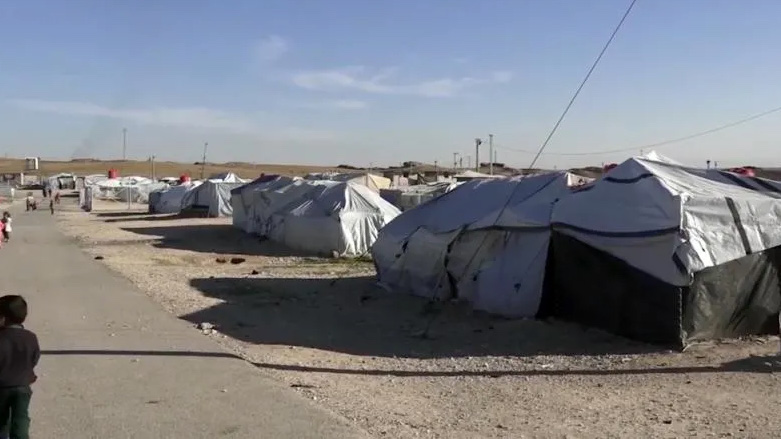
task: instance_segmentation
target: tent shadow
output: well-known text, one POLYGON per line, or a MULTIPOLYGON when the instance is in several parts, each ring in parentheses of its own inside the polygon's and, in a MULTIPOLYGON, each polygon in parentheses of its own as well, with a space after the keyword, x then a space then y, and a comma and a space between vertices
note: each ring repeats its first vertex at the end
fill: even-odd
POLYGON ((415 358, 437 358, 481 356, 503 356, 636 354, 663 351, 662 348, 635 342, 602 332, 564 323, 535 320, 510 320, 471 311, 468 306, 451 303, 433 306, 428 300, 411 296, 389 293, 377 287, 373 276, 339 278, 199 278, 191 280, 191 285, 205 295, 223 300, 221 304, 184 316, 185 320, 195 323, 209 322, 217 326, 220 332, 237 339, 254 344, 298 346, 365 356, 415 358))
POLYGON ((99 218, 123 218, 143 216, 147 216, 150 215, 146 212, 140 211, 123 211, 119 212, 98 212, 93 214, 99 218))
POLYGON ((159 237, 159 241, 152 245, 157 248, 184 250, 203 253, 213 253, 220 254, 281 257, 286 256, 313 256, 289 249, 277 243, 261 239, 234 227, 230 224, 200 224, 196 225, 163 226, 151 227, 123 227, 122 230, 142 235, 159 237))
POLYGON ((103 222, 108 223, 130 222, 147 221, 145 222, 154 221, 162 221, 182 219, 182 217, 177 214, 139 214, 136 216, 131 217, 111 218, 103 220, 103 222))

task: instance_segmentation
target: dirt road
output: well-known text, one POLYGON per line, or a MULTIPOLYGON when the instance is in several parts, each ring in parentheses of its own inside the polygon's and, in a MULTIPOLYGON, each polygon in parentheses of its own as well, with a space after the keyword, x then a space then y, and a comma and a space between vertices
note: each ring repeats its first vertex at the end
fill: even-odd
POLYGON ((213 341, 188 324, 167 313, 130 283, 80 251, 73 242, 58 232, 48 211, 26 212, 16 208, 13 241, 1 250, 0 286, 2 293, 19 293, 27 297, 31 312, 27 326, 38 333, 43 351, 32 407, 33 437, 44 438, 202 438, 359 438, 367 435, 345 421, 264 375, 259 369, 223 350, 213 341))

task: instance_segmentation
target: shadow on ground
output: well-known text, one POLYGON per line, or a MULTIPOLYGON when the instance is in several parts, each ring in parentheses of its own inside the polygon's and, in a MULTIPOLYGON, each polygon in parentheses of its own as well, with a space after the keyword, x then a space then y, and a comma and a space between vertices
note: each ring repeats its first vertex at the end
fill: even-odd
POLYGON ((201 224, 197 225, 191 225, 156 227, 123 227, 122 230, 142 235, 158 237, 159 241, 153 245, 158 248, 185 250, 204 253, 231 254, 237 254, 257 256, 273 256, 277 257, 290 256, 314 256, 312 255, 294 251, 276 243, 246 233, 230 224, 201 224))
POLYGON ((137 214, 135 215, 129 215, 125 217, 116 217, 105 219, 104 218, 103 222, 108 223, 131 222, 146 221, 144 222, 157 221, 176 220, 185 218, 178 214, 137 214))
POLYGON ((148 212, 139 211, 134 211, 112 212, 98 212, 93 214, 99 218, 126 218, 144 216, 149 216, 148 212))
MULTIPOLYGON (((758 356, 745 358, 715 366, 663 367, 637 369, 633 368, 625 368, 605 370, 583 369, 542 369, 524 370, 452 371, 419 371, 331 368, 285 365, 266 363, 252 363, 257 367, 264 369, 278 370, 307 373, 320 373, 373 376, 418 377, 460 377, 465 376, 498 378, 508 376, 566 376, 570 375, 591 376, 671 374, 714 373, 727 372, 762 373, 775 373, 781 370, 781 362, 778 357, 764 357, 758 356)), ((225 352, 161 351, 119 350, 93 350, 76 349, 72 350, 43 350, 42 356, 126 356, 139 357, 143 356, 156 357, 193 357, 242 359, 236 355, 225 352)))
POLYGON ((433 304, 421 298, 389 293, 375 286, 373 276, 317 279, 305 278, 200 278, 191 280, 191 285, 207 296, 222 299, 222 304, 182 317, 193 323, 209 322, 217 326, 221 332, 234 338, 255 344, 299 346, 365 356, 416 358, 445 358, 449 357, 626 354, 658 352, 660 348, 627 340, 602 332, 564 323, 533 320, 509 320, 470 311, 467 306, 454 304, 433 304))

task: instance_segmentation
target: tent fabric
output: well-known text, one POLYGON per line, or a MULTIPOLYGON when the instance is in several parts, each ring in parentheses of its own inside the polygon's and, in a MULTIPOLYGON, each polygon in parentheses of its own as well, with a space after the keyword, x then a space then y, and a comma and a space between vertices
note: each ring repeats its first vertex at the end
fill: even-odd
POLYGON ((430 201, 458 187, 462 183, 444 182, 438 182, 420 185, 415 185, 390 189, 381 189, 380 194, 383 198, 403 211, 410 209, 430 201))
POLYGON ((182 211, 190 209, 205 209, 209 217, 225 217, 232 216, 233 211, 231 203, 231 190, 239 187, 245 184, 244 182, 227 182, 220 180, 207 180, 192 190, 186 191, 182 197, 181 206, 182 211))
POLYGON ((198 187, 202 182, 197 181, 166 187, 150 193, 149 200, 149 212, 152 213, 168 214, 179 213, 182 207, 182 202, 187 192, 191 191, 198 187))
POLYGON ((752 253, 781 245, 781 228, 776 226, 781 210, 781 202, 770 194, 696 175, 683 168, 641 158, 632 158, 616 167, 595 184, 559 201, 553 213, 552 221, 561 231, 625 260, 631 265, 670 283, 681 286, 689 283, 690 275, 708 267, 719 265, 752 253), (645 251, 637 251, 637 245, 642 245, 645 251))
MULTIPOLYGON (((168 185, 164 183, 160 183, 144 177, 136 176, 131 176, 114 179, 90 180, 96 182, 84 187, 92 187, 91 198, 102 200, 141 203, 148 203, 150 194, 153 192, 167 187, 168 185)), ((88 180, 85 179, 85 185, 88 180)))
POLYGON ((370 173, 316 173, 308 174, 305 178, 309 180, 322 180, 342 182, 351 182, 363 185, 378 193, 383 189, 389 189, 391 186, 392 180, 388 178, 370 173))
POLYGON ((247 232, 252 232, 250 221, 254 214, 254 206, 253 204, 255 191, 272 190, 286 186, 295 181, 301 179, 297 177, 293 178, 283 176, 274 175, 270 176, 263 176, 245 185, 235 188, 231 190, 231 204, 233 213, 232 218, 232 225, 247 232))
POLYGON ((253 203, 248 227, 250 231, 285 245, 292 249, 314 254, 353 257, 367 255, 381 228, 400 214, 399 210, 381 198, 377 193, 362 185, 348 182, 296 180, 289 184, 278 188, 270 187, 252 190, 253 203))
POLYGON ((640 340, 683 346, 693 341, 761 333, 778 314, 781 289, 779 282, 781 231, 777 225, 781 207, 777 194, 750 178, 713 170, 690 169, 657 157, 638 157, 626 161, 611 170, 597 182, 560 200, 553 209, 552 220, 553 230, 547 269, 545 314, 576 321, 640 340))
POLYGON ((570 193, 570 188, 589 180, 566 172, 559 172, 526 177, 473 180, 427 203, 405 212, 383 229, 372 249, 380 284, 393 291, 407 291, 424 297, 445 299, 456 298, 470 302, 477 309, 512 317, 534 317, 537 313, 543 290, 551 213, 556 200, 570 193))
POLYGON ((208 180, 219 181, 227 183, 245 183, 248 181, 241 178, 236 174, 232 172, 225 172, 216 174, 210 176, 208 180))

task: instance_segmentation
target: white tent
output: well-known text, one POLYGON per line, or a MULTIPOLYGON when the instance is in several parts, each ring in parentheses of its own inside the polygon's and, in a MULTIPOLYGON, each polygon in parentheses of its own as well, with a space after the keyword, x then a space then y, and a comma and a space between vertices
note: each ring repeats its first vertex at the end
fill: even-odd
POLYGON ((399 210, 381 198, 377 193, 362 185, 344 182, 299 180, 281 188, 254 191, 255 201, 251 228, 254 232, 281 243, 293 249, 314 254, 329 255, 335 254, 348 257, 362 256, 368 253, 378 234, 379 230, 399 214, 399 210))
POLYGON ((233 226, 241 229, 247 232, 253 231, 250 225, 254 214, 254 200, 256 191, 273 190, 286 186, 296 180, 301 179, 297 177, 292 178, 278 175, 260 177, 259 178, 245 185, 232 189, 230 200, 233 212, 232 217, 233 226))
POLYGON ((204 210, 211 217, 223 217, 232 215, 231 196, 231 190, 246 184, 243 180, 236 182, 234 178, 230 178, 229 181, 218 180, 214 179, 207 180, 197 187, 192 190, 185 192, 182 199, 181 210, 204 210))
POLYGON ((407 291, 424 297, 455 298, 471 302, 476 309, 513 317, 532 317, 536 315, 542 294, 549 237, 550 214, 556 200, 570 193, 572 187, 585 183, 588 179, 564 172, 525 177, 475 180, 463 184, 454 190, 402 214, 382 230, 372 250, 380 284, 392 290, 407 291))
POLYGON ((149 213, 179 213, 182 206, 182 201, 187 192, 191 191, 198 187, 203 182, 197 181, 191 181, 177 185, 165 187, 151 193, 149 197, 149 213))
MULTIPOLYGON (((112 179, 99 180, 88 186, 92 188, 92 198, 101 200, 126 202, 147 203, 149 199, 149 194, 156 190, 167 187, 167 184, 156 182, 148 178, 137 176, 131 176, 112 179)), ((87 181, 85 178, 85 185, 87 181)))
POLYGON ((241 178, 236 174, 230 171, 226 172, 220 173, 210 176, 208 180, 224 182, 225 183, 245 183, 248 181, 241 178))
POLYGON ((597 182, 557 202, 552 217, 553 223, 550 314, 603 328, 619 334, 647 341, 686 345, 689 341, 759 333, 775 318, 780 304, 781 244, 781 201, 773 189, 777 184, 713 170, 689 169, 658 156, 630 159, 611 170, 597 182), (749 189, 749 180, 757 185, 749 189))
POLYGON ((381 189, 380 193, 382 197, 399 208, 400 210, 405 211, 430 201, 456 188, 463 183, 445 182, 436 182, 425 184, 408 186, 389 189, 381 189))
POLYGON ((286 212, 294 207, 312 191, 317 187, 323 185, 334 185, 338 183, 332 181, 295 179, 291 183, 278 187, 268 187, 250 192, 251 201, 247 211, 247 218, 245 231, 263 236, 269 236, 272 225, 272 218, 274 214, 286 212))
POLYGON ((378 193, 382 189, 387 189, 391 187, 392 180, 388 178, 367 172, 362 173, 316 173, 308 174, 305 178, 308 180, 325 180, 341 182, 351 182, 363 185, 378 193))

